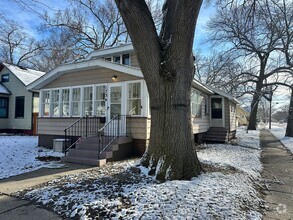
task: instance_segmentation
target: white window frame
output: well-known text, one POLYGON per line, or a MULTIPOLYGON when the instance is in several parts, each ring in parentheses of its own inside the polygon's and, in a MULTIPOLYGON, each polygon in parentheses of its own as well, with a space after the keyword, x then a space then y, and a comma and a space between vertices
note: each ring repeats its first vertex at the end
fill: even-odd
POLYGON ((133 81, 128 81, 126 86, 126 98, 125 96, 126 104, 126 111, 128 114, 128 109, 129 93, 129 84, 138 83, 140 83, 140 91, 141 95, 140 93, 141 107, 142 107, 141 110, 141 114, 139 115, 132 115, 130 116, 137 117, 141 117, 145 115, 146 115, 145 108, 146 108, 145 101, 144 93, 146 92, 144 92, 143 81, 141 80, 135 80, 133 81))
POLYGON ((63 115, 63 105, 62 108, 62 113, 60 110, 60 117, 64 118, 67 117, 71 117, 71 91, 72 93, 71 87, 63 87, 61 88, 60 89, 60 107, 62 104, 62 94, 63 90, 67 90, 68 88, 69 92, 69 96, 68 105, 69 103, 68 108, 69 114, 67 115, 63 115))
MULTIPOLYGON (((70 117, 81 117, 82 113, 82 89, 83 91, 82 86, 72 86, 74 87, 69 87, 71 88, 70 101, 71 101, 70 104, 70 117), (80 96, 79 105, 80 103, 79 108, 79 110, 80 114, 78 115, 73 115, 73 106, 72 108, 73 103, 73 89, 75 89, 78 88, 80 89, 80 96)), ((79 103, 75 101, 74 101, 75 103, 79 103)))
POLYGON ((203 113, 203 105, 204 95, 200 92, 197 90, 193 88, 192 87, 191 92, 190 96, 191 96, 193 92, 197 93, 197 95, 202 97, 201 103, 197 103, 195 104, 199 105, 200 113, 202 113, 198 116, 194 115, 192 111, 193 109, 193 105, 195 102, 194 103, 192 99, 190 99, 191 101, 190 110, 192 117, 199 118, 203 118, 203 115, 206 113, 203 113))
POLYGON ((107 115, 107 108, 108 104, 107 102, 108 90, 107 92, 108 88, 108 84, 96 84, 94 85, 93 96, 93 115, 96 116, 97 116, 97 112, 96 111, 97 107, 97 103, 95 102, 99 101, 103 101, 101 100, 96 100, 96 91, 97 87, 101 86, 105 86, 106 87, 105 96, 105 115, 100 117, 106 117, 107 115))
POLYGON ((91 109, 92 114, 87 116, 93 116, 94 99, 94 89, 95 85, 85 85, 83 86, 82 87, 82 98, 81 96, 82 104, 82 113, 81 111, 82 116, 83 116, 87 115, 85 113, 85 107, 84 109, 85 104, 84 93, 85 88, 92 88, 92 98, 91 102, 92 110, 91 109))
POLYGON ((39 114, 40 117, 51 117, 51 90, 49 89, 43 89, 45 90, 41 90, 41 94, 40 95, 41 97, 39 105, 40 109, 39 114), (43 93, 45 92, 49 92, 49 110, 48 115, 44 115, 45 106, 42 104, 46 104, 43 101, 43 93))

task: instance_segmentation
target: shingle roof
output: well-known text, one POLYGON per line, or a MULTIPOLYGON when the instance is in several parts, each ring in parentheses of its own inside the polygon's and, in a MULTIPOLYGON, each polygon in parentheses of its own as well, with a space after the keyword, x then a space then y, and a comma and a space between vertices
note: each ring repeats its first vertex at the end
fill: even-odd
POLYGON ((2 66, 3 65, 11 71, 26 87, 28 85, 40 77, 46 73, 44 72, 43 72, 31 69, 25 68, 18 66, 10 64, 9 64, 2 62, 2 66))

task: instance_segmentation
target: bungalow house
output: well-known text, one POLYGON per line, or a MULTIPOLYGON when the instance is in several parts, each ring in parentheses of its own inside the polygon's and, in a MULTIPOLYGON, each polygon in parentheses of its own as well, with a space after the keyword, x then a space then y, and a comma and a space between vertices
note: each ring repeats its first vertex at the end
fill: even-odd
POLYGON ((36 134, 36 123, 38 112, 38 93, 34 92, 28 91, 27 86, 41 76, 46 73, 34 70, 25 68, 20 66, 13 65, 2 62, 0 65, 0 133, 15 133, 36 134))
MULTIPOLYGON (((125 150, 130 142, 136 154, 142 154, 148 144, 151 119, 149 105, 149 97, 147 88, 132 44, 121 46, 95 51, 82 60, 60 65, 29 85, 29 89, 33 91, 40 91, 40 110, 38 120, 38 126, 39 146, 51 147, 59 141, 64 141, 66 148, 71 147, 67 161, 74 161, 85 163, 97 164, 96 158, 107 157, 107 152, 123 144, 125 150), (83 157, 80 155, 86 155, 92 159, 91 161, 76 157, 83 157), (93 151, 100 151, 104 153, 96 155, 93 151), (112 144, 116 143, 110 150, 106 148, 112 144), (114 140, 117 135, 119 139, 114 140)), ((218 90, 212 89, 194 80, 192 84, 191 103, 191 109, 194 138, 199 142, 203 140, 212 141, 226 141, 235 134, 236 126, 236 106, 238 102, 230 95, 218 90)))

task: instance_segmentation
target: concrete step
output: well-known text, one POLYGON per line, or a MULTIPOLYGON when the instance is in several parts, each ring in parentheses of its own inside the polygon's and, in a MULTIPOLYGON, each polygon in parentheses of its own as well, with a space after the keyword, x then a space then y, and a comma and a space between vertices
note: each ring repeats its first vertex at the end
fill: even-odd
POLYGON ((228 134, 224 133, 226 134, 218 133, 214 133, 209 132, 205 133, 205 136, 216 137, 228 137, 228 134))
POLYGON ((68 156, 84 158, 93 159, 98 159, 99 157, 99 152, 97 151, 86 150, 76 149, 70 149, 68 152, 68 156))
POLYGON ((100 154, 100 159, 109 159, 113 157, 113 152, 111 151, 105 151, 100 154))
POLYGON ((97 166, 99 166, 100 167, 105 165, 106 163, 106 159, 99 159, 101 160, 93 159, 88 159, 76 157, 68 156, 62 158, 62 161, 66 162, 82 164, 97 166))

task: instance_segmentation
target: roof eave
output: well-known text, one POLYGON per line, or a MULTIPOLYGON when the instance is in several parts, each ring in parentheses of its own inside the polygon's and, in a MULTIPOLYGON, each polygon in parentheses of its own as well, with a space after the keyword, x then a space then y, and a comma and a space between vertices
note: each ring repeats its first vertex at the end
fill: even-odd
POLYGON ((35 90, 39 90, 44 86, 66 73, 83 70, 87 70, 93 69, 96 67, 106 68, 109 69, 127 74, 143 78, 143 76, 141 70, 137 68, 127 67, 129 66, 122 65, 99 59, 94 59, 96 60, 89 60, 75 63, 65 64, 62 65, 57 67, 51 71, 41 77, 27 86, 28 89, 32 91, 35 90))

